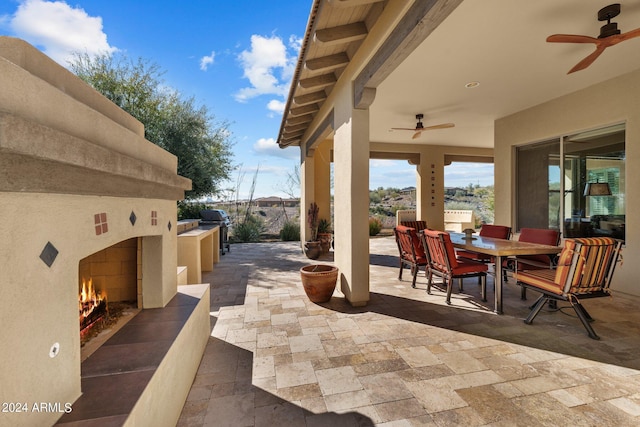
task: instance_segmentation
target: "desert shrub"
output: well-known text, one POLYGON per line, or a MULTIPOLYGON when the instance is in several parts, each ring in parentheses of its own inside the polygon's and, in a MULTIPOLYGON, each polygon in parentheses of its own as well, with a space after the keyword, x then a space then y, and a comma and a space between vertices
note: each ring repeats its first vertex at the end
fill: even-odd
POLYGON ((381 231, 382 227, 382 222, 377 218, 370 218, 369 221, 369 234, 370 236, 374 236, 376 235, 381 231))
POLYGON ((235 225, 234 224, 232 238, 234 242, 259 242, 261 233, 264 231, 264 225, 263 220, 252 215, 250 215, 245 217, 244 221, 235 225))
POLYGON ((319 223, 318 224, 318 233, 330 233, 331 231, 331 224, 328 220, 324 219, 320 219, 319 223))
POLYGON ((282 241, 300 241, 300 224, 290 220, 284 223, 283 227, 280 231, 280 237, 282 241))
POLYGON ((201 210, 207 209, 207 205, 200 203, 193 203, 186 201, 179 201, 177 207, 178 211, 177 218, 178 220, 189 219, 199 219, 201 210))

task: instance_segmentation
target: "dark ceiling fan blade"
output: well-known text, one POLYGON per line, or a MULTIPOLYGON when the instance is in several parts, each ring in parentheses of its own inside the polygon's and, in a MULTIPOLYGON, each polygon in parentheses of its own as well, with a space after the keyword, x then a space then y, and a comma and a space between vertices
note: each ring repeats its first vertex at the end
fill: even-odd
POLYGON ((595 51, 576 64, 567 74, 570 74, 574 72, 579 71, 588 67, 603 53, 607 46, 598 45, 595 51))
POLYGON ((555 43, 592 43, 597 44, 599 41, 599 39, 593 37, 581 35, 556 34, 555 34, 548 37, 545 41, 555 43))
POLYGON ((455 126, 453 123, 443 123, 445 124, 441 124, 425 127, 421 130, 433 130, 438 129, 451 128, 455 126))

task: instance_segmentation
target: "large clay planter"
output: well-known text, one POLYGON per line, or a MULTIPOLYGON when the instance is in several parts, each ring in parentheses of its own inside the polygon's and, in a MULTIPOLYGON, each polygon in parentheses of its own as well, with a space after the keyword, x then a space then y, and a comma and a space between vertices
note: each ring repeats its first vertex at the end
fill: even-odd
POLYGON ((328 253, 331 247, 331 245, 333 234, 331 233, 318 233, 318 239, 320 243, 322 249, 322 253, 328 253))
POLYGON ((304 289, 310 301, 317 303, 322 302, 326 302, 330 300, 335 289, 338 275, 338 268, 334 266, 319 264, 305 266, 300 269, 301 278, 304 289))
POLYGON ((304 252, 306 256, 310 259, 315 260, 319 258, 322 253, 322 250, 321 245, 319 241, 307 241, 305 244, 304 248, 304 252))

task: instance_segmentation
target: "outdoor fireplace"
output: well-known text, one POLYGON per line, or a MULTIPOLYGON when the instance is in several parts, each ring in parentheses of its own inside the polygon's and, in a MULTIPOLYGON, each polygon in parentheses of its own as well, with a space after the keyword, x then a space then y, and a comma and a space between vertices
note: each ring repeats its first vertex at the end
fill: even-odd
MULTIPOLYGON (((47 403, 49 407, 66 407, 73 404, 83 392, 81 385, 81 347, 79 313, 83 276, 85 281, 106 297, 105 306, 116 301, 131 301, 144 310, 164 307, 178 294, 177 277, 176 201, 184 198, 184 191, 190 188, 190 181, 177 175, 177 158, 144 139, 144 126, 35 48, 18 39, 0 36, 0 235, 0 323, 2 327, 2 345, 0 349, 0 399, 4 402, 47 403), (118 281, 107 281, 115 264, 122 266, 118 281), (122 260, 133 257, 133 264, 122 260)), ((60 417, 60 413, 40 412, 25 414, 2 414, 2 419, 12 425, 51 425, 60 417)), ((196 369, 200 357, 193 354, 187 363, 196 369)), ((208 327, 208 310, 201 316, 208 327)), ((154 398, 145 402, 164 402, 154 398)))
POLYGON ((140 238, 131 238, 94 253, 79 261, 78 275, 79 279, 78 298, 78 305, 81 345, 83 345, 104 328, 108 328, 118 317, 124 306, 142 308, 142 302, 138 297, 141 293, 141 279, 137 272, 141 270, 140 259, 140 238), (108 310, 111 304, 112 310, 108 310))

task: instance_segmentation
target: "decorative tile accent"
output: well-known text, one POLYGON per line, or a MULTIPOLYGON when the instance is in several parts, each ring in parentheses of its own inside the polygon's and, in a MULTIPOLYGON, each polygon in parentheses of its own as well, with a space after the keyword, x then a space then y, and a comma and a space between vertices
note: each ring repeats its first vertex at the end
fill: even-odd
POLYGON ((153 226, 157 226, 158 224, 158 222, 157 211, 151 211, 151 225, 153 226))
POLYGON ((94 214, 95 226, 95 231, 98 236, 102 234, 108 233, 107 214, 105 213, 94 214))
POLYGON ((130 215, 129 219, 132 225, 135 225, 137 218, 134 212, 132 211, 130 215))
POLYGON ((40 255, 40 259, 49 267, 53 264, 59 252, 51 242, 47 242, 40 255))
POLYGON ((171 231, 172 227, 171 221, 169 221, 167 226, 169 231, 171 231))

